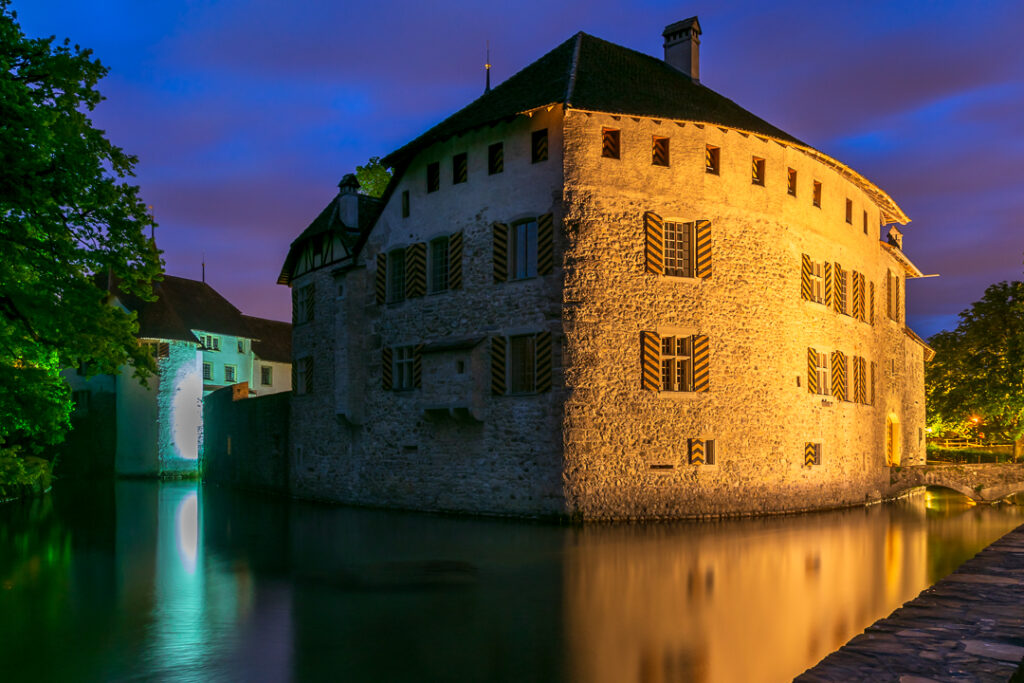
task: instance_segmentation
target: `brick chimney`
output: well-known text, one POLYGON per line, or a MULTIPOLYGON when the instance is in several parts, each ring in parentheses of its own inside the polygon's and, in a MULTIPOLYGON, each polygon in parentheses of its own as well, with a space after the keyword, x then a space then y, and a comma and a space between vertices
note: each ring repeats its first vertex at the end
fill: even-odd
POLYGON ((694 82, 699 82, 699 51, 701 31, 697 17, 695 16, 666 26, 663 32, 664 42, 664 58, 667 63, 692 78, 694 82))
POLYGON ((350 231, 359 232, 359 216, 358 207, 359 197, 358 193, 360 188, 359 182, 354 174, 346 174, 339 183, 339 193, 337 198, 338 218, 350 231))

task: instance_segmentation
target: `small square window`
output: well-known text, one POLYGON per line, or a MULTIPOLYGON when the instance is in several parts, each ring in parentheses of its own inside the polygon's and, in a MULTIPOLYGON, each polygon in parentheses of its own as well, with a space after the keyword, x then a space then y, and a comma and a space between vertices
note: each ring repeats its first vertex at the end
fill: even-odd
POLYGON ((866 236, 868 233, 868 214, 866 210, 863 213, 863 232, 866 236))
POLYGON ((602 157, 616 159, 620 159, 620 132, 618 129, 602 128, 602 157))
POLYGON ((458 184, 467 182, 468 176, 468 172, 467 153, 460 153, 453 156, 453 184, 458 184))
POLYGON ((232 383, 236 382, 236 367, 232 365, 224 365, 224 378, 225 382, 232 383))
POLYGON ((669 138, 654 136, 652 144, 652 164, 655 165, 667 167, 670 165, 669 149, 669 138))
POLYGON ((707 145, 705 158, 706 166, 706 173, 719 175, 720 171, 720 148, 711 145, 707 145))
POLYGON ((852 224, 853 209, 853 205, 852 200, 846 199, 845 219, 847 224, 852 224))
POLYGON ((548 130, 545 128, 533 131, 531 137, 531 159, 532 163, 536 163, 548 160, 548 130))
POLYGON ((813 181, 813 189, 812 204, 816 207, 820 209, 821 205, 822 185, 820 181, 813 181))
POLYGON ((489 175, 495 175, 503 172, 503 142, 491 144, 488 148, 488 171, 489 175))
POLYGON ((410 213, 410 204, 409 191, 404 189, 401 196, 401 209, 402 217, 405 218, 409 217, 410 213))
POLYGON ((440 179, 439 172, 439 162, 430 162, 427 167, 427 192, 429 193, 434 192, 439 190, 440 179))
POLYGON ((797 196, 797 171, 792 168, 788 168, 788 180, 787 191, 789 195, 794 197, 797 196))
POLYGON ((271 386, 273 383, 273 367, 264 365, 265 366, 261 366, 261 386, 271 386))
POLYGON ((765 159, 762 158, 756 157, 752 157, 752 184, 761 186, 765 186, 765 159))
POLYGON ((208 362, 203 362, 202 367, 202 379, 208 381, 212 380, 212 363, 208 362))

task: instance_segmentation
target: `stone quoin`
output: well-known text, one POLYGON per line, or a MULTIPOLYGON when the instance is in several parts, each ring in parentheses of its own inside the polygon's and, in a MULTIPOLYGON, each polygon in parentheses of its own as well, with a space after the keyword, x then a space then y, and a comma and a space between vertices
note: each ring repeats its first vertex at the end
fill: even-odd
POLYGON ((693 18, 665 28, 664 61, 579 33, 385 159, 395 174, 380 201, 359 194, 354 177, 343 179, 337 196, 291 246, 278 282, 292 287, 294 308, 290 483, 293 495, 356 504, 513 515, 559 515, 587 519, 632 519, 773 513, 852 505, 881 499, 889 484, 891 465, 924 464, 924 363, 932 352, 904 323, 905 280, 922 275, 903 253, 899 228, 910 220, 887 194, 857 172, 746 111, 699 81, 700 24, 693 18))

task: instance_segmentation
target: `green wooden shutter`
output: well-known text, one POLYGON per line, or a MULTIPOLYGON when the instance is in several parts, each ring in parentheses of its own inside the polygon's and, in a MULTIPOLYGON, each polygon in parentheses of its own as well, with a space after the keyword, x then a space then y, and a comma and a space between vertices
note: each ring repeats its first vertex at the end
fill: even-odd
POLYGON ((550 391, 552 387, 552 334, 546 331, 537 334, 535 338, 536 360, 536 391, 540 393, 550 391))
POLYGON ((538 246, 537 267, 539 275, 547 275, 552 273, 554 261, 553 246, 553 215, 550 213, 541 215, 538 219, 538 246))
POLYGON ((424 296, 426 289, 426 244, 421 242, 408 246, 405 251, 406 269, 406 298, 412 298, 424 296))
POLYGON ((413 347, 413 388, 422 388, 422 351, 424 346, 423 344, 419 344, 413 347))
POLYGON ((645 271, 659 275, 664 275, 664 229, 661 217, 653 212, 648 211, 643 216, 645 240, 645 271))
POLYGON ((704 220, 697 220, 695 229, 696 237, 696 277, 705 279, 710 277, 712 273, 711 226, 710 221, 704 220))
POLYGON ((826 261, 823 265, 824 277, 824 305, 830 309, 833 305, 834 296, 833 287, 833 281, 832 264, 826 261))
POLYGON ((808 347, 807 352, 807 386, 809 394, 818 394, 820 389, 818 378, 818 353, 815 348, 808 347))
POLYGON ((709 391, 709 338, 705 335, 694 335, 692 339, 693 359, 693 390, 696 392, 705 393, 709 391))
POLYGON ((387 272, 386 263, 387 259, 386 254, 382 253, 376 256, 375 291, 375 300, 377 305, 383 305, 386 301, 386 289, 387 285, 386 278, 387 272))
POLYGON ((506 339, 502 336, 495 336, 490 339, 491 347, 491 391, 493 395, 505 395, 506 391, 506 339))
POLYGON ((801 299, 808 301, 813 301, 812 275, 813 264, 809 254, 802 254, 801 281, 801 299))
POLYGON ((461 231, 450 236, 448 248, 449 248, 448 261, 449 272, 448 283, 449 289, 462 289, 462 265, 463 243, 463 234, 461 231))
POLYGON ((832 393, 835 398, 845 401, 848 400, 847 395, 847 378, 846 357, 841 351, 834 351, 831 356, 832 372, 832 393))
POLYGON ((688 441, 689 449, 689 464, 694 464, 701 465, 705 464, 705 444, 703 440, 699 439, 689 439, 688 441))
POLYGON ((504 282, 508 280, 508 225, 496 221, 493 225, 493 276, 496 283, 504 282))
POLYGON ((382 388, 387 391, 391 390, 393 386, 392 379, 393 368, 392 361, 392 348, 383 345, 382 350, 382 388))
POLYGON ((660 390, 661 380, 661 339, 658 333, 651 331, 643 331, 641 335, 641 389, 656 392, 660 390))

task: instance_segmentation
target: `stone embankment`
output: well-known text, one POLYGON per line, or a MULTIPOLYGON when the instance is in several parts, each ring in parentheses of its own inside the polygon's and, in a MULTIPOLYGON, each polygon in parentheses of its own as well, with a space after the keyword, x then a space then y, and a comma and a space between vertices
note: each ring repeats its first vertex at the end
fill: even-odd
POLYGON ((837 651, 794 680, 801 683, 866 681, 898 681, 902 683, 926 683, 930 681, 1006 681, 1013 675, 1024 655, 1024 527, 1020 526, 991 545, 951 574, 887 617, 878 621, 837 651))

